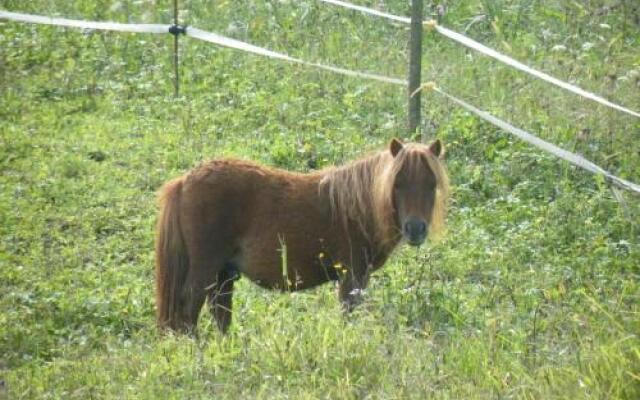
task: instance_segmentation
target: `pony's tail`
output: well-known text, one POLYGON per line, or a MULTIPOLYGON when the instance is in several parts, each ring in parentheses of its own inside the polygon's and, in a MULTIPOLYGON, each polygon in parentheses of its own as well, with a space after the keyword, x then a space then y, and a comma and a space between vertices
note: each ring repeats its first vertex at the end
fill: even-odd
POLYGON ((179 216, 180 208, 180 200, 183 183, 182 178, 177 178, 167 183, 162 189, 159 196, 161 210, 158 219, 156 231, 156 312, 157 324, 159 328, 164 329, 169 328, 175 330, 181 330, 183 322, 182 295, 189 264, 188 256, 184 242, 179 216))

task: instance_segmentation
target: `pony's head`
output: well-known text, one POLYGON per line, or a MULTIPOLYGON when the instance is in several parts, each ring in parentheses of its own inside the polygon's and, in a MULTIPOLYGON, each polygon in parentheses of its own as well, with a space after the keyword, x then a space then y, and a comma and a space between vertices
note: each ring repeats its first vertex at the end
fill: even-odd
POLYGON ((430 234, 437 234, 443 227, 449 186, 446 171, 442 162, 444 151, 442 143, 438 139, 428 145, 418 144, 404 144, 393 138, 388 149, 389 154, 387 166, 376 189, 377 204, 382 209, 386 209, 385 223, 392 235, 396 237, 400 236, 413 246, 420 246, 430 234))
POLYGON ((319 187, 328 194, 333 215, 346 227, 351 222, 357 224, 364 236, 378 244, 395 246, 398 240, 403 237, 411 244, 416 246, 422 244, 428 235, 435 234, 443 228, 448 196, 448 179, 442 160, 444 153, 442 143, 438 139, 429 145, 415 144, 403 144, 395 138, 385 150, 342 167, 332 168, 325 172, 319 187))

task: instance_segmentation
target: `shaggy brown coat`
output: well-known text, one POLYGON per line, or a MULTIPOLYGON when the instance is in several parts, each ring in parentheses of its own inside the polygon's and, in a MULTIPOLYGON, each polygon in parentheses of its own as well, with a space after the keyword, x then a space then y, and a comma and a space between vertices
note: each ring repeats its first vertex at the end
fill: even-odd
POLYGON ((235 276, 238 272, 263 287, 284 290, 302 290, 333 280, 339 280, 339 295, 346 309, 351 309, 358 299, 359 289, 366 287, 370 273, 381 267, 404 235, 411 241, 421 241, 427 235, 419 236, 407 221, 423 221, 431 234, 443 228, 448 192, 448 180, 441 158, 443 150, 439 140, 428 146, 417 144, 402 144, 394 139, 388 149, 340 167, 334 167, 308 174, 294 173, 262 166, 247 161, 223 159, 211 161, 166 184, 160 192, 161 211, 157 227, 156 254, 156 298, 157 320, 159 327, 188 332, 195 328, 201 307, 208 297, 212 313, 222 331, 226 331, 231 321, 232 297, 235 276))

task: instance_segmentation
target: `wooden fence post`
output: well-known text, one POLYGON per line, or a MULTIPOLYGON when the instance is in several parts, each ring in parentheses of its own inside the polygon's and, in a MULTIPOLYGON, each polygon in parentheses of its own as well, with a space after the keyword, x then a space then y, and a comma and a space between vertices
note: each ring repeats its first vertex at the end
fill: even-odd
POLYGON ((420 129, 421 121, 421 102, 420 91, 411 98, 412 93, 421 86, 421 65, 422 51, 423 21, 423 0, 412 0, 410 35, 410 54, 409 61, 408 92, 408 130, 410 135, 414 134, 420 129))
MULTIPOLYGON (((179 96, 179 58, 178 54, 179 48, 179 37, 178 39, 179 34, 175 32, 174 37, 174 94, 175 98, 179 96)), ((178 0, 173 0, 174 10, 174 26, 177 27, 179 26, 178 17, 178 0)))

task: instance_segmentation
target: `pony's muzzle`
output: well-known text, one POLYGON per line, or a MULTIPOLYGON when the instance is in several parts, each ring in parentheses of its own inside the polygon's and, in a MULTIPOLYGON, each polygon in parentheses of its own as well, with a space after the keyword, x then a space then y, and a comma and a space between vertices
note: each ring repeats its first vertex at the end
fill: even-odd
POLYGON ((413 246, 418 246, 422 244, 426 238, 428 229, 427 224, 423 220, 416 218, 411 218, 404 223, 403 229, 403 233, 409 244, 413 246))

